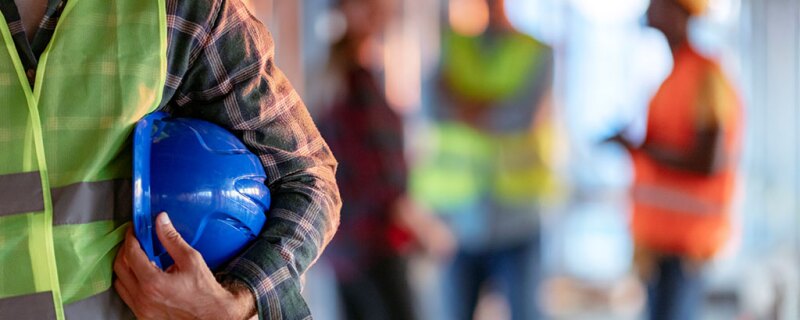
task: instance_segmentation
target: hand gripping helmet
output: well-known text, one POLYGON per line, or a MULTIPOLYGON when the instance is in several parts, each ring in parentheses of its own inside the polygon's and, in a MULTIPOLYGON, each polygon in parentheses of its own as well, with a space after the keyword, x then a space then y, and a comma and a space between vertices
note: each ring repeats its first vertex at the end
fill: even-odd
POLYGON ((154 223, 155 217, 162 212, 167 212, 174 226, 186 241, 201 254, 210 268, 215 270, 230 261, 258 236, 266 220, 266 213, 270 204, 270 193, 265 183, 266 175, 258 158, 245 147, 233 134, 214 124, 196 119, 170 117, 165 113, 157 112, 146 116, 137 124, 134 134, 133 187, 133 219, 135 234, 148 258, 164 270, 174 263, 157 239, 154 223))

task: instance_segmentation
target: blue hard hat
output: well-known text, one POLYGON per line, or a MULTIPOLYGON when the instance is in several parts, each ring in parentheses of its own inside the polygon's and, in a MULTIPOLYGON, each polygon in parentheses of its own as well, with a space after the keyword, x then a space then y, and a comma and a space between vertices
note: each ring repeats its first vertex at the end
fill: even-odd
POLYGON ((214 124, 202 120, 171 117, 162 111, 146 115, 137 125, 134 134, 133 184, 133 214, 134 232, 147 256, 164 270, 174 263, 159 242, 155 232, 154 218, 161 212, 167 212, 175 228, 192 247, 201 253, 210 269, 214 270, 230 261, 258 236, 266 221, 266 213, 270 204, 270 192, 265 183, 267 177, 259 159, 245 147, 241 141, 228 131, 214 124))

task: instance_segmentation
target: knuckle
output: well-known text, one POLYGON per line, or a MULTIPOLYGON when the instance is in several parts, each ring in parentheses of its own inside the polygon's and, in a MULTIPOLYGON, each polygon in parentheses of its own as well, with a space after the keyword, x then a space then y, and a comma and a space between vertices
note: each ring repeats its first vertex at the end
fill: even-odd
POLYGON ((127 255, 129 250, 127 250, 127 249, 135 247, 135 243, 130 236, 127 236, 123 241, 122 247, 125 248, 125 254, 127 255))
POLYGON ((122 266, 120 261, 118 260, 116 260, 113 265, 113 270, 117 275, 121 274, 123 270, 123 266, 122 266))
POLYGON ((144 299, 158 299, 161 294, 161 289, 158 283, 154 281, 150 280, 144 280, 140 285, 142 295, 137 298, 144 299))
POLYGON ((202 256, 198 251, 191 248, 189 248, 187 249, 188 253, 188 256, 192 261, 196 263, 199 262, 203 262, 204 260, 202 256))
POLYGON ((178 231, 174 229, 169 229, 171 230, 167 230, 165 235, 168 240, 174 242, 178 242, 182 240, 182 238, 178 231))
POLYGON ((201 254, 196 250, 188 246, 181 250, 181 255, 190 263, 195 265, 204 261, 204 260, 201 254))

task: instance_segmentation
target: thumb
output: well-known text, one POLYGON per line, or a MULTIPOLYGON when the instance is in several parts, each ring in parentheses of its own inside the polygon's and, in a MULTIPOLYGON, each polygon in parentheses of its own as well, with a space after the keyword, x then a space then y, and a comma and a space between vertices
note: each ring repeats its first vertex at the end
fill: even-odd
POLYGON ((179 268, 186 268, 191 267, 198 263, 202 263, 202 256, 186 242, 175 228, 168 216, 167 212, 161 212, 156 219, 156 233, 161 243, 179 268))

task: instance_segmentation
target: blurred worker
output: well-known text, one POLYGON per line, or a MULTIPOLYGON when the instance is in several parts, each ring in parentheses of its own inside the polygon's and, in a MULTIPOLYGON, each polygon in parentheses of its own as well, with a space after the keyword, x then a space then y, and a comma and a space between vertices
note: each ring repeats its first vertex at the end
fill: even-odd
POLYGON ((634 162, 635 178, 632 196, 633 204, 632 232, 637 249, 636 262, 649 287, 649 312, 651 319, 697 319, 697 308, 703 301, 700 267, 723 248, 731 235, 731 199, 736 180, 736 169, 742 131, 742 111, 737 94, 717 63, 698 54, 689 43, 687 36, 687 26, 691 17, 703 13, 707 5, 707 0, 652 0, 647 15, 649 25, 664 33, 674 56, 673 70, 650 103, 646 138, 642 146, 635 146, 621 134, 612 139, 629 149, 634 162))
POLYGON ((249 14, 241 0, 180 1, 176 0, 19 0, 0 2, 3 48, 0 52, 0 151, 0 319, 133 319, 244 319, 257 315, 263 319, 304 319, 311 316, 300 294, 301 278, 335 233, 340 202, 334 179, 335 161, 294 89, 274 64, 272 39, 264 26, 249 14), (165 212, 158 216, 156 228, 159 239, 177 263, 165 272, 152 265, 128 228, 132 208, 130 135, 138 119, 156 110, 165 110, 179 117, 195 117, 215 123, 234 133, 260 159, 268 176, 273 198, 268 224, 254 242, 216 277, 198 254, 181 238, 165 212))
POLYGON ((444 49, 439 79, 441 87, 432 107, 433 126, 432 151, 422 159, 413 174, 414 194, 441 214, 456 235, 459 251, 444 271, 446 298, 455 319, 472 319, 480 294, 484 288, 500 291, 509 303, 513 319, 537 319, 538 315, 535 293, 539 270, 540 218, 541 204, 554 187, 550 163, 553 133, 549 115, 553 56, 549 47, 513 28, 506 15, 504 0, 480 1, 488 14, 488 28, 482 33, 469 36, 470 27, 459 22, 480 21, 471 11, 451 6, 451 28, 444 33, 444 49))
POLYGON ((415 311, 406 269, 406 256, 414 239, 419 240, 433 250, 447 254, 454 242, 445 227, 420 211, 406 195, 408 169, 404 155, 403 123, 401 117, 390 108, 382 90, 382 86, 374 74, 382 63, 376 57, 377 44, 398 3, 393 0, 339 0, 337 6, 346 19, 346 31, 342 39, 332 47, 325 85, 332 86, 318 121, 322 132, 340 163, 337 178, 343 199, 342 218, 338 233, 324 256, 332 266, 337 279, 345 319, 415 319, 415 311))

